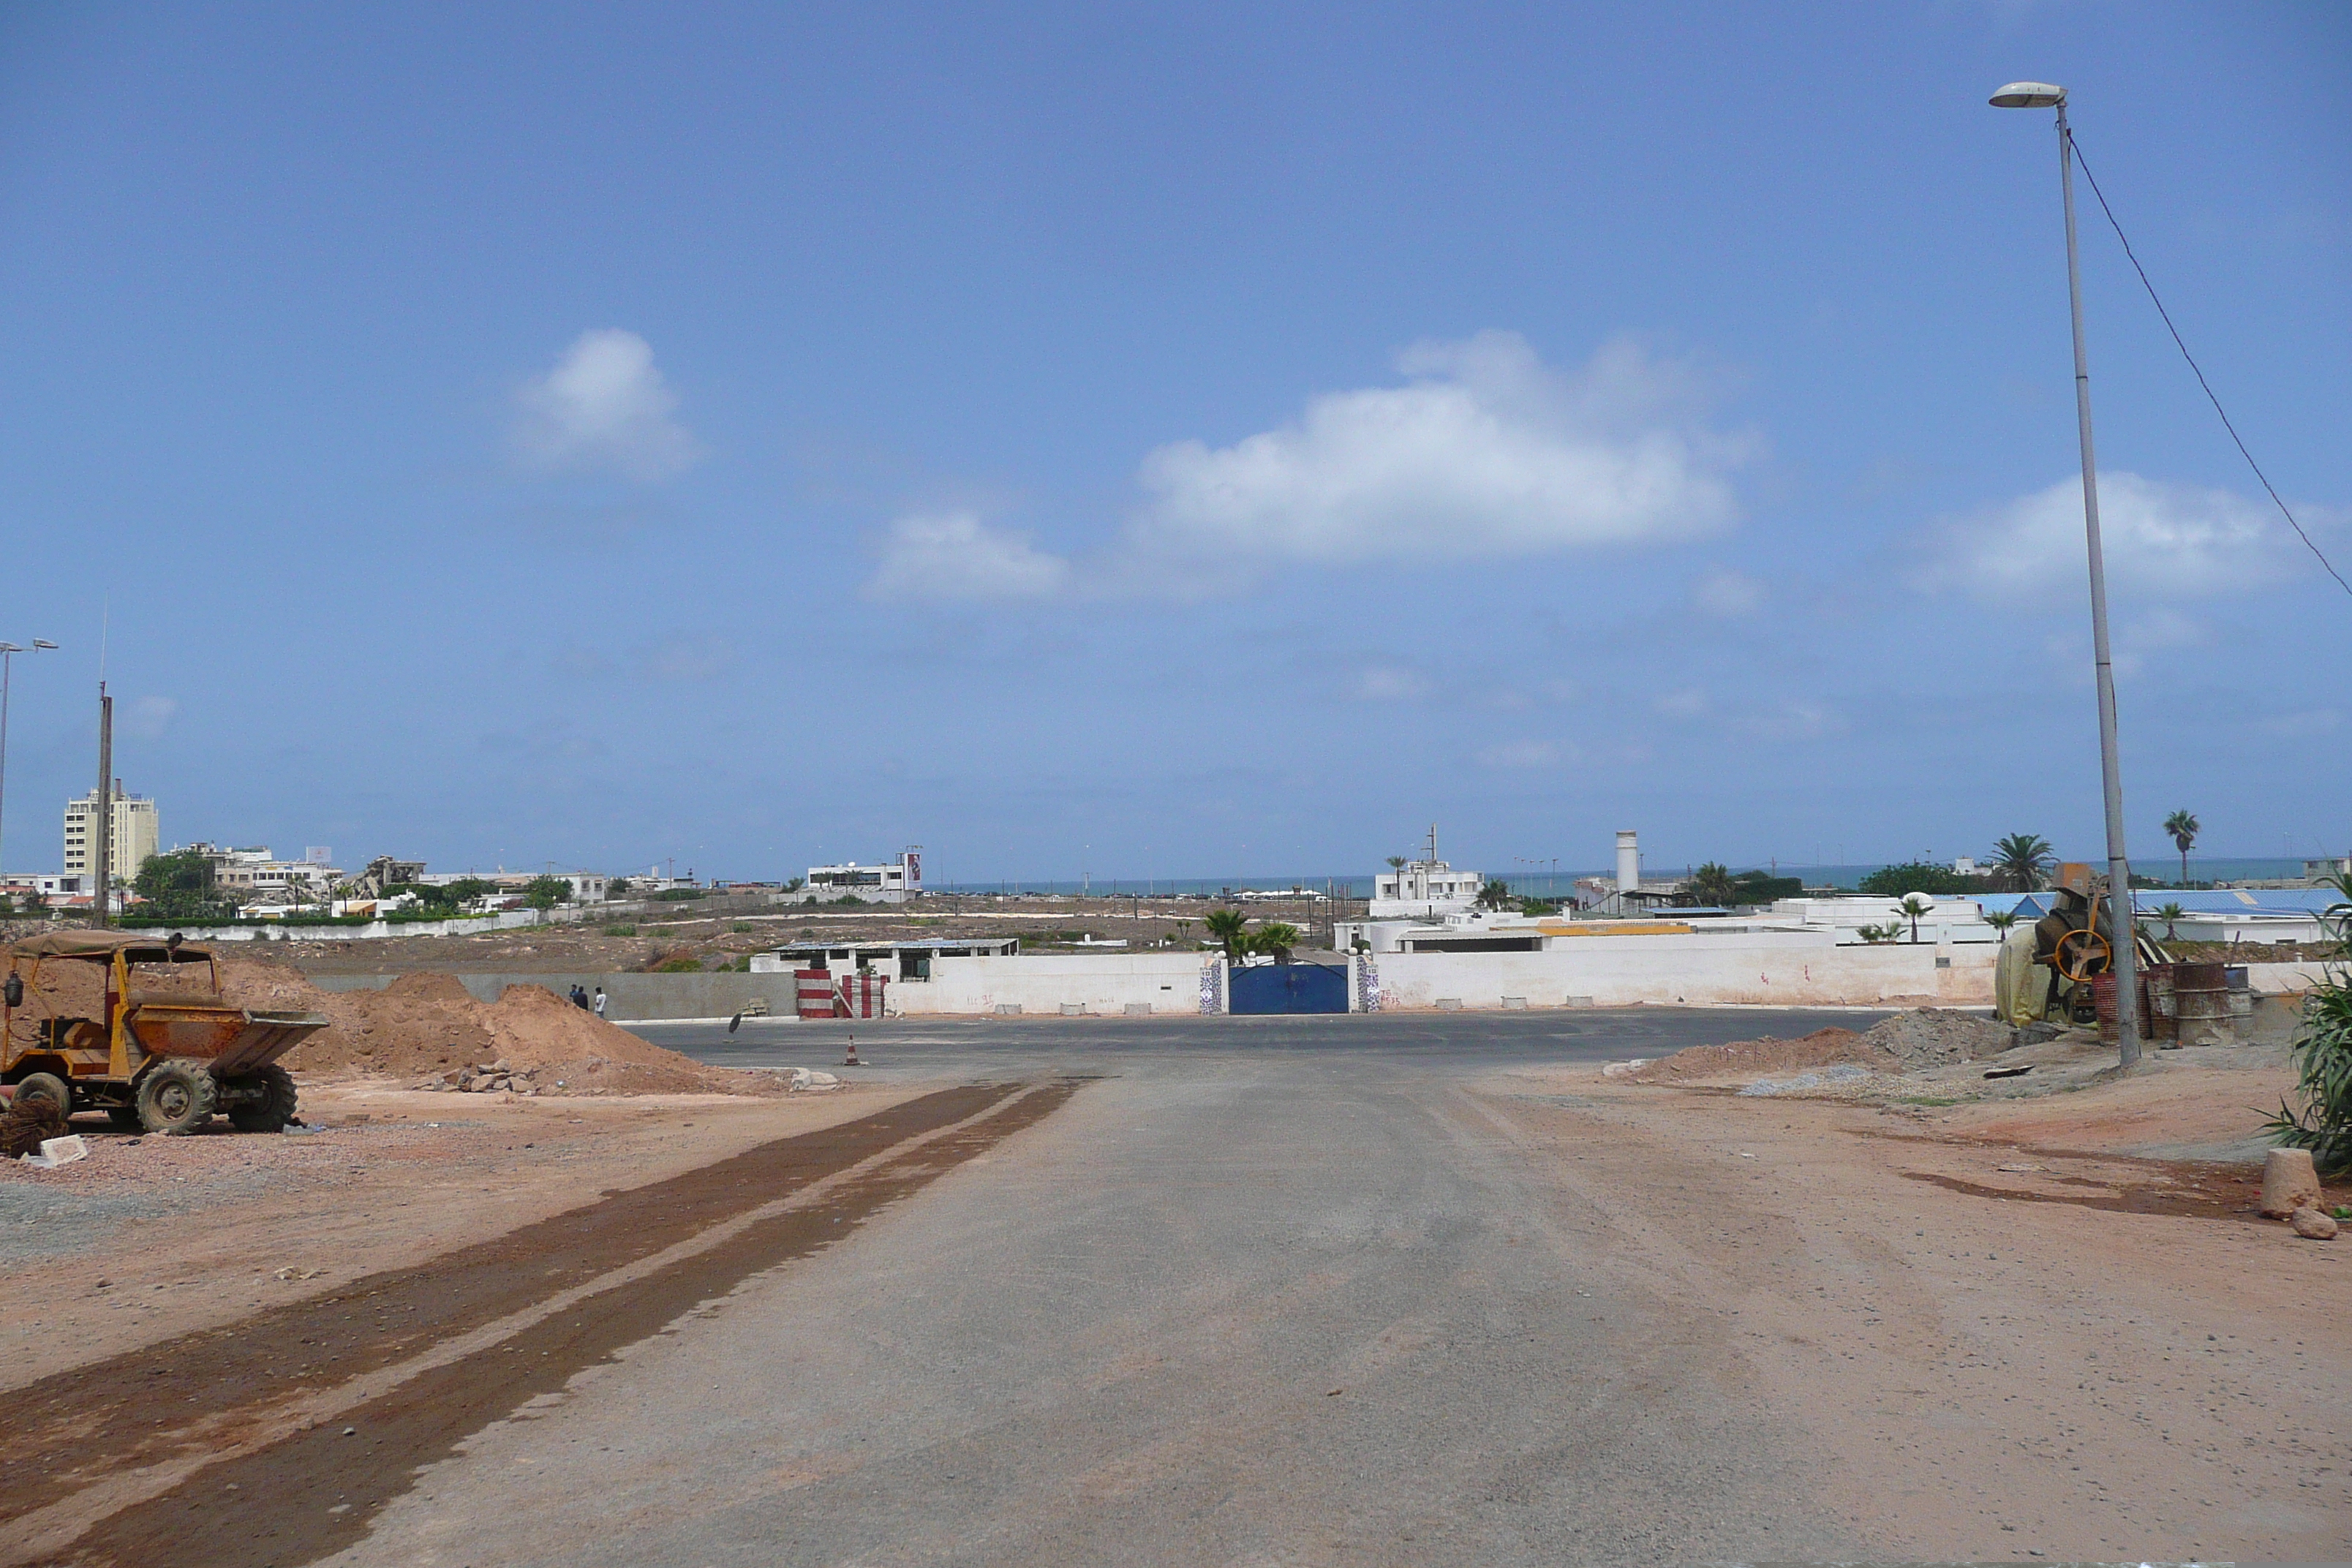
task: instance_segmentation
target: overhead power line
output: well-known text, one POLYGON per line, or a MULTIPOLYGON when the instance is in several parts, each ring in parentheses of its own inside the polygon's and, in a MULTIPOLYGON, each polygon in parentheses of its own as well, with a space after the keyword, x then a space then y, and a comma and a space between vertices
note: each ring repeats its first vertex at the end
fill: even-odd
POLYGON ((2293 529, 2326 572, 2351 595, 2352 585, 2332 564, 2294 515, 2251 454, 2182 338, 2126 236, 2082 153, 2078 138, 2069 138, 2077 162, 2125 251, 2176 344, 2244 459, 2293 529))

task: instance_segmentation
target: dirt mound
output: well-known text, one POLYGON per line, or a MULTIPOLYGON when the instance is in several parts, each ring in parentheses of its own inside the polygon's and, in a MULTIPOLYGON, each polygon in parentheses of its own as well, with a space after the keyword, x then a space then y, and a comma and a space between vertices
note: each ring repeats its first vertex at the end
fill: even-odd
POLYGON ((538 985, 509 985, 496 1004, 479 1012, 494 1045, 494 1055, 521 1068, 593 1059, 651 1068, 682 1068, 698 1072, 708 1070, 679 1053, 652 1045, 538 985))
POLYGON ((1908 1070, 1990 1058, 2010 1047, 2012 1033, 2009 1026, 1993 1020, 1937 1008, 1923 1008, 1884 1019, 1861 1037, 1867 1046, 1893 1058, 1908 1070))
POLYGON ((327 993, 283 968, 232 960, 224 965, 225 992, 235 1004, 254 1009, 314 1011, 331 1018, 332 1026, 305 1040, 284 1058, 289 1068, 308 1072, 355 1071, 453 1083, 467 1069, 504 1063, 518 1090, 551 1094, 703 1093, 757 1094, 782 1092, 777 1075, 707 1068, 678 1053, 651 1045, 539 986, 509 986, 495 1005, 481 1004, 453 975, 426 973, 402 975, 383 988, 327 993))
POLYGON ((1857 1061, 1871 1065, 1887 1065, 1886 1054, 1866 1044, 1867 1037, 1844 1028, 1830 1026, 1795 1039, 1764 1037, 1716 1046, 1689 1047, 1648 1064, 1628 1076, 1640 1082, 1669 1082, 1742 1076, 1857 1061))
POLYGON ((1943 1009, 1923 1008, 1885 1018, 1864 1034, 1832 1026, 1795 1039, 1765 1037, 1715 1047, 1694 1047, 1649 1063, 1626 1076, 1635 1081, 1657 1083, 1743 1077, 1850 1063, 1883 1070, 1907 1071, 1990 1057, 2010 1047, 2012 1031, 1996 1021, 1943 1009))

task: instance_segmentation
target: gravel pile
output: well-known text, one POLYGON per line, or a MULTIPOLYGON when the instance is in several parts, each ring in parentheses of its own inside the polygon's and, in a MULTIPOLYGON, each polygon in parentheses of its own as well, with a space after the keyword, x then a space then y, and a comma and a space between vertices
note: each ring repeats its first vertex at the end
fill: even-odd
POLYGON ((1943 1009, 1925 1008, 1884 1019, 1861 1037, 1864 1047, 1892 1058, 1906 1069, 1916 1069, 1990 1058, 2007 1048, 2011 1042, 2011 1029, 1995 1020, 1943 1009))
POLYGON ((1670 1082, 1764 1074, 1869 1058, 1878 1065, 1887 1065, 1887 1057, 1868 1047, 1865 1036, 1840 1027, 1828 1027, 1795 1039, 1765 1037, 1716 1046, 1689 1047, 1650 1063, 1627 1076, 1639 1082, 1670 1082))

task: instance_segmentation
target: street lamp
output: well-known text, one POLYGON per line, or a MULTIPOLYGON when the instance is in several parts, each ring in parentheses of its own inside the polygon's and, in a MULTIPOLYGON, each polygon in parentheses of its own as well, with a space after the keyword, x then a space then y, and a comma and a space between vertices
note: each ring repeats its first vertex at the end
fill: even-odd
MULTIPOLYGON (((34 638, 30 650, 13 643, 0 642, 0 807, 5 807, 5 778, 9 684, 14 655, 19 652, 57 649, 59 645, 45 639, 34 638)), ((5 875, 5 839, 0 837, 0 877, 5 875)))
POLYGON ((2072 174, 2074 156, 2063 87, 2029 81, 2010 83, 1992 95, 1990 104, 2000 109, 2054 109, 2061 169, 2091 601, 2095 679, 2100 734, 2113 946, 2110 965, 2116 983, 2116 1011, 2122 1066, 2128 1068, 2138 1061, 2136 929, 2126 845, 2104 563, 2099 517, 2072 174))

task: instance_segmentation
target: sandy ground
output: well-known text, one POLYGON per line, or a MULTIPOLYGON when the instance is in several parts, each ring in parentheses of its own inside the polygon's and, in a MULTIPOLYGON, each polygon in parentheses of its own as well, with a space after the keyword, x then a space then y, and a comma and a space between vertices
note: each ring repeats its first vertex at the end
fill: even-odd
POLYGON ((238 1136, 220 1119, 197 1138, 138 1137, 116 1132, 94 1117, 76 1121, 91 1157, 49 1173, 0 1161, 0 1389, 338 1287, 360 1274, 401 1268, 575 1206, 606 1190, 632 1188, 712 1163, 756 1144, 866 1115, 919 1092, 913 1087, 846 1086, 836 1092, 765 1099, 697 1094, 562 1100, 411 1091, 377 1079, 304 1082, 302 1112, 317 1131, 238 1136))
MULTIPOLYGON (((2252 1214, 2260 1119, 2292 1080, 2282 1052, 2164 1052, 2141 1074, 2114 1078, 2095 1047, 2062 1039, 1988 1062, 1743 1097, 1754 1076, 1666 1084, 1637 1083, 1598 1064, 1390 1067, 1372 1089, 1338 1058, 1109 1057, 1121 1074, 1033 1135, 1032 1154, 1092 1160, 1154 1122, 1132 1189, 1158 1193, 1183 1161, 1263 1162, 1244 1179, 1169 1192, 1168 1241, 1216 1246, 1223 1205, 1281 1181, 1339 1181, 1341 1147, 1397 1184, 1386 1224, 1416 1224, 1410 1197, 1476 1143, 1509 1184, 1467 1186, 1445 1234, 1499 1227, 1443 1285, 1465 1324, 1522 1300, 1511 1289, 1474 1299, 1522 1248, 1559 1254, 1528 1277, 1580 1279, 1596 1296, 1591 1365, 1639 1371, 1611 1394, 1611 1431, 1649 1434, 1682 1466, 1681 1409, 1736 1412, 1771 1449, 1740 1484, 1785 1504, 1813 1538, 1891 1558, 2112 1561, 2127 1553, 2323 1562, 2352 1555, 2352 1325, 2342 1312, 2352 1241, 2308 1242, 2252 1214), (1191 1121, 1219 1073, 1296 1074, 1279 1136, 1239 1093, 1229 1122, 1191 1121), (1333 1121, 1313 1172, 1299 1158, 1312 1113, 1333 1121), (1986 1081, 1987 1066, 2032 1061, 2033 1075, 1986 1081)), ((790 1099, 501 1100, 346 1081, 306 1088, 313 1134, 135 1141, 84 1126, 97 1155, 55 1173, 0 1169, 0 1388, 336 1288, 357 1274, 403 1267, 789 1134, 834 1125, 911 1098, 913 1083, 790 1099)), ((1103 1183, 1003 1189, 1006 1168, 979 1158, 942 1187, 969 1215, 912 1204, 856 1249, 777 1273, 757 1342, 830 1318, 802 1310, 862 1258, 908 1319, 886 1362, 895 1367, 937 1322, 918 1273, 971 1318, 968 1365, 1035 1352, 1040 1365, 1015 1405, 1068 1384, 1069 1325, 1016 1291, 950 1298, 1018 1241, 1035 1280, 1076 1289, 1058 1258, 1136 1238, 1124 1210, 1104 1232, 1036 1227, 1033 1204, 1093 1202, 1103 1183), (953 1220, 922 1248, 892 1240, 938 1211, 953 1220), (930 1251, 969 1228, 971 1257, 930 1251)), ((1183 1474, 1218 1484, 1279 1421, 1252 1405, 1268 1369, 1244 1367, 1225 1405, 1203 1409, 1183 1474)), ((1049 1492, 1075 1530, 1112 1517, 1051 1468, 1099 1462, 1083 1445, 1006 1471, 1005 1520, 1032 1519, 1049 1492)), ((1283 1306, 1280 1272, 1298 1268, 1286 1200, 1250 1221, 1266 1234, 1266 1333, 1296 1333, 1315 1314, 1283 1306)), ((1433 1380, 1422 1339, 1389 1359, 1417 1376, 1413 1419, 1454 1423, 1465 1364, 1433 1380)), ((1486 1438, 1448 1437, 1464 1474, 1423 1506, 1435 1516, 1478 1518, 1486 1438)), ((582 1404, 593 1442, 639 1441, 648 1386, 619 1382, 609 1412, 582 1404)), ((478 1484, 448 1473, 440 1518, 476 1484, 471 1518, 489 1529, 510 1472, 478 1457, 478 1484)), ((1334 1487, 1387 1448, 1378 1425, 1318 1453, 1334 1487)), ((1387 1279, 1396 1242, 1376 1234, 1353 1267, 1398 1288, 1366 1309, 1370 1324, 1420 1288, 1387 1279)), ((1519 1412, 1531 1431, 1581 1418, 1574 1378, 1519 1412)), ((426 1496, 414 1524, 388 1515, 378 1557, 404 1561, 436 1517, 426 1496)), ((672 1342, 694 1373, 750 1364, 703 1343, 700 1314, 672 1342)), ((1621 1530, 1683 1480, 1627 1479, 1621 1530)), ((1167 1418, 1147 1401, 1117 1430, 1149 1444, 1167 1418)), ((978 1444, 1013 1397, 999 1388, 969 1416, 978 1444)), ((584 1459, 575 1484, 591 1499, 624 1478, 584 1459)), ((845 1480, 840 1541, 852 1540, 864 1498, 845 1480)), ((688 1444, 696 1424, 684 1409, 653 1435, 688 1444)), ((685 1486, 710 1459, 681 1454, 666 1484, 685 1486)), ((1145 1298, 1107 1275, 1105 1313, 1145 1298)), ((1502 1400, 1519 1373, 1505 1360, 1486 1396, 1502 1400)), ((1160 1345, 1111 1334, 1124 1356, 1160 1345)), ((1600 1506, 1563 1496, 1562 1521, 1600 1506)))
POLYGON ((2247 1162, 2249 1131, 2292 1079, 2283 1064, 2216 1060, 2038 1096, 1949 1106, 1803 1098, 1740 1099, 1723 1088, 1636 1085, 1588 1068, 1502 1072, 1480 1086, 1573 1199, 1615 1213, 1624 1245, 1615 1267, 1657 1291, 1708 1314, 1780 1412, 1807 1425, 1822 1458, 1807 1479, 1863 1535, 1904 1556, 1935 1542, 2012 1542, 2016 1557, 2107 1557, 2168 1540, 2178 1552, 2326 1562, 2352 1554, 2352 1327, 2339 1308, 2352 1277, 2352 1242, 2306 1242, 2252 1212, 2260 1167, 2247 1162))

